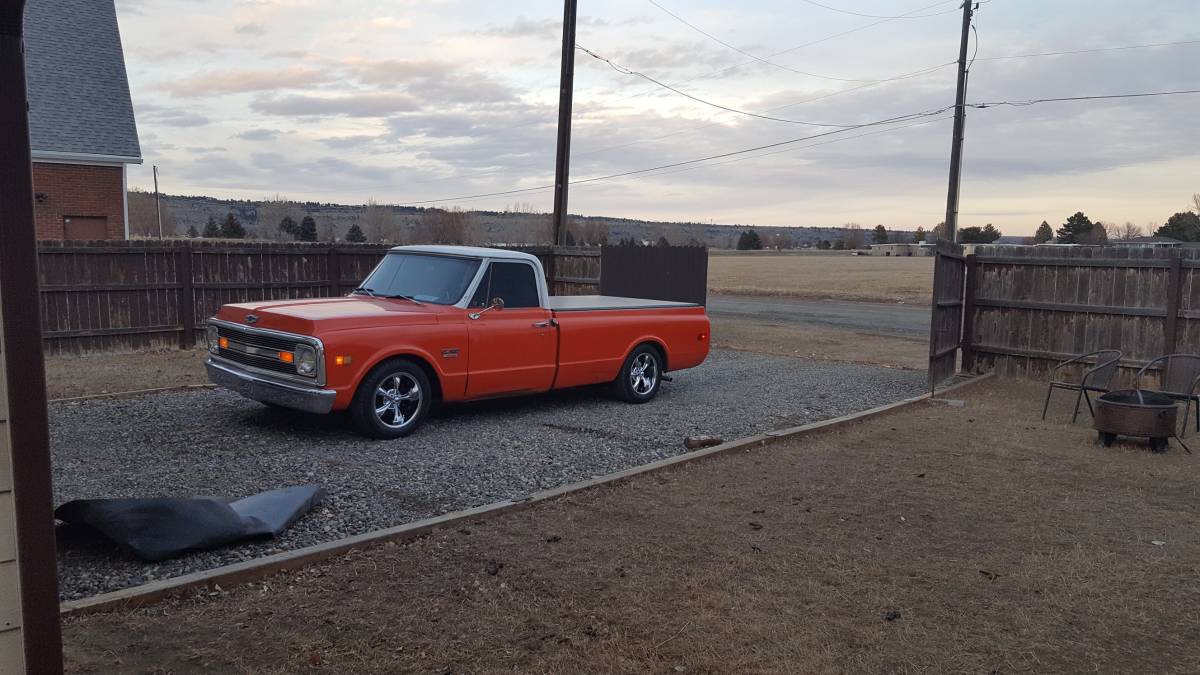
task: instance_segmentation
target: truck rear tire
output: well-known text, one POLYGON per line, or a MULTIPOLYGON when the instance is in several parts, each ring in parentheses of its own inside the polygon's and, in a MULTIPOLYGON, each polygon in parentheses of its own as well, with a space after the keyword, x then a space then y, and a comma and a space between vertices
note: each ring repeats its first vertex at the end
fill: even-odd
POLYGON ((356 427, 364 435, 378 439, 392 439, 407 436, 423 423, 431 404, 433 393, 429 380, 422 368, 411 361, 400 359, 392 359, 378 365, 370 371, 360 384, 350 406, 350 413, 356 427))
POLYGON ((663 357, 655 346, 643 344, 635 348, 625 360, 617 377, 611 385, 614 395, 627 402, 640 404, 652 400, 657 394, 661 386, 663 357))

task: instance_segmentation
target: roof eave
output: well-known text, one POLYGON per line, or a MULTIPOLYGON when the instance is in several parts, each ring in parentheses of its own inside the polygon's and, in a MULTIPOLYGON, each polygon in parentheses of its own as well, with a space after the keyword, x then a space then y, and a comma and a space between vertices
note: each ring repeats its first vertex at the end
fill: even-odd
POLYGON ((40 150, 34 149, 31 154, 32 161, 54 163, 108 165, 143 164, 143 159, 139 156, 128 156, 40 150))

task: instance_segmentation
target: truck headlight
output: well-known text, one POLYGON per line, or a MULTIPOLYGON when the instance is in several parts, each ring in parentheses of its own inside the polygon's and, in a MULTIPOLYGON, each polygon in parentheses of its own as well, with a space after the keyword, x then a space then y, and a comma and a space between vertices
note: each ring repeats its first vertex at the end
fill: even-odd
POLYGON ((313 347, 306 345, 297 345, 295 351, 295 360, 296 370, 298 374, 311 377, 315 376, 317 372, 317 356, 316 351, 313 347))
POLYGON ((219 336, 218 327, 213 324, 208 324, 206 331, 208 351, 215 354, 219 352, 219 336))

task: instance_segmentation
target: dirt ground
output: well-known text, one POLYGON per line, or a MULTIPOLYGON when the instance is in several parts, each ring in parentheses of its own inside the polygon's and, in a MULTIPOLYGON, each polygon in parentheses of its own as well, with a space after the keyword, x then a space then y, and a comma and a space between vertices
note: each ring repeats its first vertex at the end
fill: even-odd
POLYGON ((740 255, 714 255, 709 258, 708 284, 710 292, 759 295, 785 295, 810 299, 827 299, 875 302, 903 302, 928 306, 932 293, 933 257, 891 257, 835 255, 819 256, 745 254, 740 255))
POLYGON ((47 397, 51 399, 68 398, 80 396, 124 392, 192 384, 208 383, 203 364, 207 353, 203 349, 191 350, 164 351, 122 354, 100 354, 84 356, 46 356, 47 397))
POLYGON ((1136 443, 1101 449, 1085 424, 1070 426, 1068 397, 1058 399, 1049 422, 1039 420, 1040 386, 1000 381, 957 392, 965 407, 918 404, 856 425, 661 472, 491 519, 445 529, 409 544, 374 547, 289 575, 132 611, 71 618, 64 624, 68 670, 75 673, 150 672, 564 672, 1003 672, 1020 671, 1194 672, 1200 669, 1200 526, 1196 505, 1200 460, 1177 449, 1155 456, 1136 443))
POLYGON ((928 366, 928 339, 923 337, 909 337, 813 327, 801 327, 713 318, 713 346, 754 352, 819 360, 858 363, 922 370, 928 366))

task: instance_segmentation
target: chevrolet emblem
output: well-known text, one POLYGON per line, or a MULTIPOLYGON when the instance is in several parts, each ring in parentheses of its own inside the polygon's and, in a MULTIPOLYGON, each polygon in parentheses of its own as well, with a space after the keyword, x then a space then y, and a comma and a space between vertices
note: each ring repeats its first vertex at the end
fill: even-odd
POLYGON ((255 324, 259 320, 258 316, 251 314, 247 314, 244 321, 248 324, 255 324))

